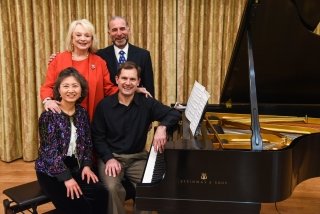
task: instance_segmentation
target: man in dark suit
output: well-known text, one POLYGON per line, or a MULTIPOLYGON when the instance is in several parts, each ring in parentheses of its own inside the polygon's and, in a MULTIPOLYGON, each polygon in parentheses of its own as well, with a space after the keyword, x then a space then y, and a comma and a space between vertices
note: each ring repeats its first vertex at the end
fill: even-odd
POLYGON ((113 43, 114 44, 103 49, 98 50, 96 54, 102 58, 107 62, 108 69, 110 73, 110 78, 113 83, 116 84, 115 77, 120 64, 126 61, 132 61, 136 63, 141 69, 141 79, 140 86, 145 87, 151 94, 154 98, 154 87, 153 72, 152 63, 151 59, 150 52, 146 50, 133 45, 128 42, 129 35, 130 29, 126 20, 122 17, 118 16, 113 16, 108 24, 108 33, 113 43))

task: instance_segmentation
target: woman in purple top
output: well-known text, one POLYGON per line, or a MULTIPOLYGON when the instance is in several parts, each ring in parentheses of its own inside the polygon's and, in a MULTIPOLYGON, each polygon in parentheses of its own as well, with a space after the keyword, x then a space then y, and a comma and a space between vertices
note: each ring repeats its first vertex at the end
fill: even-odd
POLYGON ((90 135, 90 127, 87 110, 80 106, 81 101, 86 97, 88 90, 87 81, 73 68, 70 67, 65 69, 59 74, 54 87, 54 94, 55 100, 59 100, 62 112, 59 114, 48 111, 43 112, 39 119, 39 129, 40 141, 39 156, 35 163, 36 174, 40 185, 43 191, 52 201, 59 213, 74 214, 84 213, 87 214, 103 214, 107 213, 107 206, 105 202, 108 194, 103 186, 99 182, 97 177, 90 167, 92 160, 92 143, 90 135))

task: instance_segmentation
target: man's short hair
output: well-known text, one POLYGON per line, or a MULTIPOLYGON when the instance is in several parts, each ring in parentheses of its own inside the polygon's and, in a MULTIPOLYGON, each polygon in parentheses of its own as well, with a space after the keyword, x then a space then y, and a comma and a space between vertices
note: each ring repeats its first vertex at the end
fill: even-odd
POLYGON ((124 21, 126 25, 126 27, 130 27, 129 26, 128 22, 125 17, 121 16, 112 16, 108 23, 108 30, 110 30, 110 22, 117 19, 120 19, 124 21))
POLYGON ((131 61, 126 61, 126 62, 121 64, 118 69, 117 72, 116 76, 118 76, 119 77, 121 73, 122 70, 124 69, 128 70, 135 69, 137 70, 137 75, 140 80, 141 76, 141 70, 140 66, 139 66, 135 63, 131 61))

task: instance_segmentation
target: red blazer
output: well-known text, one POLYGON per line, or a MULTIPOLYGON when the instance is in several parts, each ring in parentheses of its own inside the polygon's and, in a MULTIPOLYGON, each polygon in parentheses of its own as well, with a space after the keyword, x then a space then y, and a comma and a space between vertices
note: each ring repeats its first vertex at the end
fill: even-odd
MULTIPOLYGON (((89 62, 89 71, 79 71, 80 74, 88 73, 88 78, 86 78, 88 82, 88 104, 87 109, 89 114, 90 120, 92 120, 95 108, 100 101, 106 96, 111 95, 117 92, 118 88, 110 80, 110 75, 105 61, 98 56, 94 54, 89 54, 88 58, 89 62)), ((66 51, 66 52, 59 53, 49 65, 48 68, 45 81, 44 82, 40 89, 40 96, 42 100, 48 97, 53 97, 53 87, 59 73, 64 69, 68 67, 72 67, 72 56, 71 52, 66 51)), ((87 75, 82 75, 85 77, 87 75)))

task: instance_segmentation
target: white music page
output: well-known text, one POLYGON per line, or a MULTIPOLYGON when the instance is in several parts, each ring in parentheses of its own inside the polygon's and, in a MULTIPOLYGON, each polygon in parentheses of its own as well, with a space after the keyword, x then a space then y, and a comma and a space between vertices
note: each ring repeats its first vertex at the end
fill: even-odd
POLYGON ((190 124, 190 129, 192 133, 193 137, 194 136, 204 110, 209 98, 210 98, 210 94, 206 91, 205 87, 196 81, 195 82, 188 100, 187 105, 185 112, 186 118, 189 120, 190 124))

